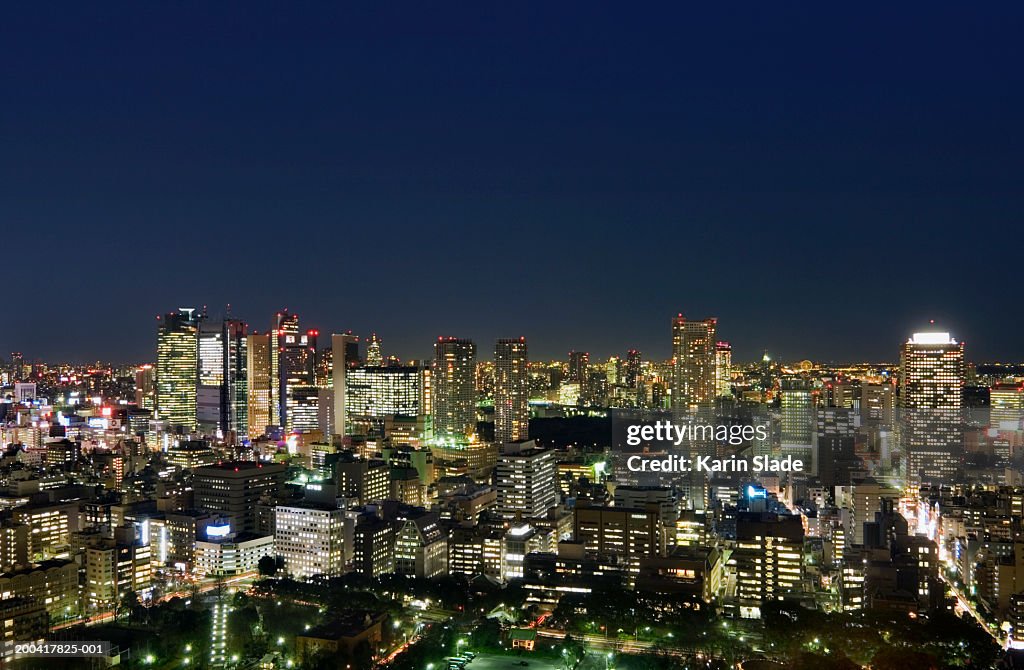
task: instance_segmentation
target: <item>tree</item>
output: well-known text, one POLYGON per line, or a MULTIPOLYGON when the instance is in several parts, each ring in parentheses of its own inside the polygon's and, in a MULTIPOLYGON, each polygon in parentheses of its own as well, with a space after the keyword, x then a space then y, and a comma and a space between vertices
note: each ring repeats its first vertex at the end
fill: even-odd
POLYGON ((263 556, 258 562, 258 567, 259 573, 263 576, 272 576, 276 575, 278 568, 277 562, 275 558, 271 556, 263 556))
POLYGON ((912 668, 923 670, 938 670, 940 666, 936 658, 929 653, 902 648, 889 647, 876 653, 872 659, 871 666, 874 670, 905 670, 912 668))

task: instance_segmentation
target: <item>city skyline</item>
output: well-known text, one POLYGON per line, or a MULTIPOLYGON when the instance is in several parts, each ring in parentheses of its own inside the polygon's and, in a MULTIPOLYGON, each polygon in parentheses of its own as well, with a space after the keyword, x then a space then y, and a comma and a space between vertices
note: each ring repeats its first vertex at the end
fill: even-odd
MULTIPOLYGON (((569 341, 571 345, 561 351, 520 332, 502 333, 483 337, 454 333, 449 328, 442 334, 424 334, 409 350, 392 348, 390 337, 380 329, 371 327, 361 330, 349 328, 333 329, 323 326, 321 321, 303 316, 303 323, 323 333, 350 334, 358 338, 363 348, 376 336, 376 346, 387 356, 395 356, 404 361, 433 359, 433 346, 442 337, 464 339, 477 343, 491 343, 511 337, 524 338, 531 342, 531 350, 541 350, 531 358, 538 361, 568 360, 575 351, 586 353, 593 360, 605 360, 612 357, 625 358, 631 350, 639 351, 645 360, 670 361, 673 357, 672 324, 678 316, 687 316, 683 311, 670 314, 668 325, 660 338, 654 338, 645 328, 643 336, 620 342, 617 347, 606 349, 586 348, 584 338, 569 341), (650 348, 637 347, 634 342, 642 339, 654 343, 650 348)), ((831 365, 865 363, 898 364, 902 342, 917 332, 942 331, 954 333, 962 344, 967 345, 967 339, 959 336, 960 331, 944 322, 925 317, 895 335, 897 344, 893 346, 891 338, 884 344, 873 344, 871 348, 884 352, 878 357, 833 356, 819 357, 803 355, 797 347, 754 347, 730 356, 737 364, 757 363, 766 353, 774 360, 794 363, 805 360, 831 365)), ((131 365, 155 362, 156 340, 150 331, 150 341, 142 345, 132 344, 141 352, 137 357, 111 356, 91 356, 76 345, 68 348, 80 352, 76 357, 34 355, 30 348, 0 348, 0 357, 8 357, 11 352, 21 353, 27 361, 81 364, 100 362, 116 365, 131 365)), ((173 310, 190 310, 215 323, 225 320, 242 323, 250 333, 268 334, 274 330, 272 320, 283 313, 299 314, 286 308, 273 309, 266 320, 240 318, 238 309, 232 305, 221 311, 210 310, 206 304, 199 307, 178 307, 173 310), (264 321, 271 325, 261 327, 264 321)), ((975 363, 1024 363, 1024 348, 1020 348, 1019 359, 1012 353, 1005 357, 988 357, 974 352, 978 349, 986 350, 983 344, 966 349, 966 360, 975 363)), ((734 353, 738 348, 736 340, 748 339, 725 324, 718 332, 717 340, 726 342, 734 353)), ((719 317, 694 315, 693 321, 713 320, 722 321, 719 317)), ((112 345, 110 350, 125 351, 124 344, 112 345)), ((318 349, 330 349, 330 342, 326 340, 318 349)), ((401 342, 410 342, 411 337, 396 337, 401 342)), ((479 360, 492 360, 487 355, 479 360)))

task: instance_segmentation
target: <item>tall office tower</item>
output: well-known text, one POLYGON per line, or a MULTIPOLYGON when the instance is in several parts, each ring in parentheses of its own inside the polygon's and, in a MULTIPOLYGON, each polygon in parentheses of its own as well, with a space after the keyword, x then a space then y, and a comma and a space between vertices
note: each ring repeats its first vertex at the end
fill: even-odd
POLYGON ((803 551, 804 531, 800 516, 752 512, 740 512, 737 519, 737 540, 733 556, 736 562, 736 594, 738 599, 739 613, 742 618, 760 618, 762 608, 765 604, 782 599, 788 594, 799 591, 803 575, 803 551))
POLYGON ((715 395, 719 397, 732 395, 731 366, 731 356, 732 352, 731 343, 720 341, 715 344, 715 381, 716 391, 715 395))
POLYGON ((324 431, 336 435, 344 435, 349 434, 349 423, 347 405, 347 378, 348 372, 359 364, 359 338, 350 333, 332 334, 331 339, 332 363, 332 387, 334 410, 332 418, 333 424, 324 431))
POLYGON ((198 361, 197 420, 200 427, 211 433, 246 435, 248 431, 248 406, 246 325, 241 321, 226 319, 221 322, 203 322, 199 329, 198 361))
POLYGON ((286 312, 278 313, 277 345, 278 396, 280 405, 281 421, 286 430, 301 432, 317 429, 319 422, 318 409, 319 391, 316 385, 315 363, 318 331, 309 329, 306 333, 300 333, 298 316, 286 312))
POLYGON ((224 375, 224 353, 223 330, 220 324, 204 320, 200 325, 198 340, 198 357, 197 408, 197 425, 201 433, 212 435, 223 429, 220 423, 221 413, 221 391, 224 375))
POLYGON ((279 425, 278 409, 273 400, 274 395, 272 390, 276 383, 271 371, 271 351, 274 347, 271 339, 277 338, 269 333, 263 334, 253 333, 247 336, 247 351, 248 419, 248 435, 253 438, 263 435, 269 426, 279 425))
POLYGON ((558 488, 556 454, 553 450, 537 447, 534 441, 506 445, 506 451, 498 456, 496 468, 497 494, 496 512, 506 518, 519 518, 526 519, 544 516, 550 508, 557 504, 557 492, 558 488))
POLYGON ((9 383, 13 385, 15 383, 22 380, 24 377, 24 358, 22 352, 12 352, 9 370, 9 383))
POLYGON ((190 431, 195 429, 197 422, 197 390, 199 317, 192 308, 181 308, 177 312, 169 313, 159 319, 157 351, 157 407, 158 417, 170 426, 178 426, 190 431))
POLYGON ((604 367, 605 371, 605 381, 610 388, 620 384, 622 363, 620 359, 614 356, 609 358, 604 367))
POLYGON ((156 372, 154 366, 150 364, 145 364, 135 369, 135 402, 138 407, 151 410, 155 409, 156 399, 156 372))
POLYGON ((990 427, 995 430, 1006 432, 1021 430, 1021 422, 1024 411, 1024 386, 1019 383, 995 383, 990 390, 990 427))
POLYGON ((947 332, 924 332, 915 334, 902 346, 900 372, 900 401, 904 472, 908 485, 914 486, 926 483, 942 484, 951 482, 962 463, 964 442, 961 415, 964 380, 964 344, 956 342, 947 332))
POLYGON ((285 465, 242 461, 197 467, 194 471, 192 482, 196 507, 223 515, 230 519, 232 529, 236 532, 256 532, 256 504, 262 495, 276 495, 284 485, 286 470, 285 465))
POLYGON ((355 367, 346 372, 346 420, 352 433, 361 435, 380 434, 386 417, 397 415, 414 417, 425 414, 424 405, 424 377, 429 372, 418 366, 390 366, 386 367, 355 367))
POLYGON ((450 337, 442 337, 435 344, 435 359, 433 364, 434 400, 434 434, 441 437, 463 438, 475 432, 476 422, 476 398, 475 385, 476 363, 476 351, 474 343, 470 340, 450 337))
POLYGON ((590 400, 589 373, 589 352, 569 351, 569 357, 567 383, 578 385, 578 395, 577 404, 582 405, 589 404, 590 400))
POLYGON ((494 364, 495 387, 494 392, 495 420, 495 441, 501 444, 528 439, 529 415, 529 369, 527 344, 525 338, 516 339, 499 339, 495 345, 494 364))
POLYGON ((376 333, 372 333, 367 345, 366 352, 366 364, 371 367, 382 366, 384 362, 381 345, 381 340, 377 337, 376 333))
POLYGON ((782 380, 780 389, 781 425, 781 448, 783 456, 791 456, 802 461, 805 472, 815 472, 813 468, 815 464, 813 452, 816 419, 812 386, 809 382, 801 378, 788 378, 782 380))
POLYGON ((625 385, 631 388, 635 388, 640 384, 642 377, 642 363, 641 354, 638 350, 632 349, 627 352, 625 367, 625 385))
POLYGON ((344 549, 345 525, 345 512, 328 505, 305 502, 291 505, 279 505, 275 507, 274 547, 276 554, 283 559, 285 571, 294 578, 303 579, 317 575, 331 577, 343 575, 345 567, 344 549))
POLYGON ((248 351, 247 324, 238 320, 226 319, 223 324, 224 330, 224 379, 222 387, 222 424, 237 437, 247 436, 248 432, 248 351))
POLYGON ((716 362, 715 339, 717 319, 711 318, 700 321, 688 321, 681 313, 673 319, 673 370, 672 407, 674 415, 680 416, 700 405, 707 404, 714 398, 716 387, 716 362))

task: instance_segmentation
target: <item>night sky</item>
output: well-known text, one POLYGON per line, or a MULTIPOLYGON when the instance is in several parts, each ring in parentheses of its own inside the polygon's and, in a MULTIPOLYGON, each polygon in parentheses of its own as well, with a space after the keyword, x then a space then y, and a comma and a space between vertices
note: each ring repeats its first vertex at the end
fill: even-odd
POLYGON ((970 360, 1024 359, 1024 312, 1019 303, 1024 205, 1024 7, 1021 3, 809 6, 796 3, 673 3, 674 7, 559 3, 352 3, 350 7, 136 2, 4 7, 0 25, 0 245, 4 274, 0 352, 22 351, 27 359, 143 361, 155 359, 155 315, 187 304, 225 310, 263 330, 284 306, 321 331, 379 332, 387 354, 428 357, 436 335, 471 336, 488 359, 496 337, 527 336, 534 359, 582 349, 602 357, 634 347, 653 357, 669 356, 671 315, 715 316, 738 361, 758 358, 765 347, 780 358, 837 361, 895 359, 902 339, 932 317, 965 341, 970 360))

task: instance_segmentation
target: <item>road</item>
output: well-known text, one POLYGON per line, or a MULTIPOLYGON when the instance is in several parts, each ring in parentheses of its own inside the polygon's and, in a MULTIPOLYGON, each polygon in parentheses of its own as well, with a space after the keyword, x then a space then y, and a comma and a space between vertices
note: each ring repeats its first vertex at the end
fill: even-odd
POLYGON ((947 585, 958 601, 958 606, 969 613, 988 634, 999 644, 1005 649, 1008 645, 1008 639, 1001 639, 997 633, 993 631, 990 625, 978 612, 971 602, 966 598, 957 585, 946 577, 941 569, 939 575, 943 582, 947 585))
MULTIPOLYGON (((234 576, 228 579, 218 580, 204 580, 198 588, 194 590, 172 592, 163 595, 157 602, 166 602, 174 598, 188 598, 194 594, 202 594, 207 593, 221 586, 225 586, 252 579, 259 574, 254 571, 234 576)), ((59 630, 80 625, 90 626, 114 620, 114 610, 103 611, 84 618, 75 619, 52 626, 50 630, 59 630)))

